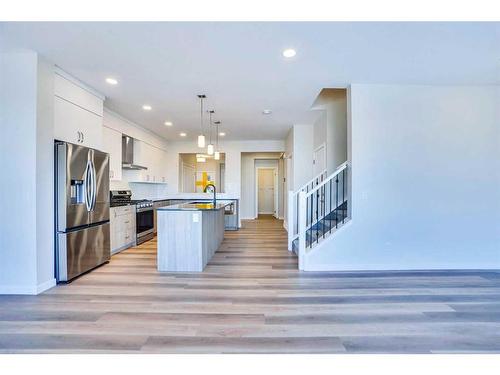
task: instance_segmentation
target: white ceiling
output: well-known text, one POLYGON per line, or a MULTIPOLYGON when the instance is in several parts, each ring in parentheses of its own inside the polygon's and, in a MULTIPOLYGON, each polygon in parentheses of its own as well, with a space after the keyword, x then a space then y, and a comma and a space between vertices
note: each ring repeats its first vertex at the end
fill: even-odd
POLYGON ((170 140, 179 140, 178 132, 184 131, 194 140, 199 128, 199 103, 196 95, 203 92, 208 96, 207 109, 216 109, 216 119, 221 120, 228 139, 283 139, 293 123, 310 123, 316 116, 309 109, 320 90, 325 87, 345 87, 351 83, 452 84, 499 84, 500 23, 236 23, 105 23, 4 23, 0 25, 7 43, 35 49, 68 72, 106 95, 108 107, 135 122, 170 140), (298 56, 286 61, 280 53, 286 47, 295 47, 298 56), (116 87, 103 82, 108 75, 117 78, 119 83, 116 87), (149 112, 142 111, 142 104, 150 104, 154 109, 149 112), (169 129, 162 124, 168 119, 175 125, 169 129), (264 108, 274 112, 269 116, 262 115, 264 108))

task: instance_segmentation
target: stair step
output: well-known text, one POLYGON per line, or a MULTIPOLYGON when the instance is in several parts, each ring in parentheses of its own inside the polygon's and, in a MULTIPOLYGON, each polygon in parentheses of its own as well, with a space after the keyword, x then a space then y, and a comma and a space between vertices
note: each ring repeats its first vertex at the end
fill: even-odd
MULTIPOLYGON (((333 210, 323 218, 316 222, 306 233, 306 247, 309 247, 313 243, 324 235, 326 239, 326 237, 338 227, 343 224, 343 220, 347 219, 347 202, 345 202, 333 210)), ((296 255, 298 252, 298 238, 292 242, 292 250, 296 255)))

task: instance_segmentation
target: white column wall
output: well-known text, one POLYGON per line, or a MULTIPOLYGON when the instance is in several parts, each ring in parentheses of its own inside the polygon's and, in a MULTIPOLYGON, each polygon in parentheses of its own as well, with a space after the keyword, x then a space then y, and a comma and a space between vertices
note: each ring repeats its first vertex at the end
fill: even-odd
POLYGON ((0 294, 36 294, 55 285, 54 272, 53 223, 53 135, 52 114, 53 82, 51 65, 41 60, 35 52, 23 50, 11 50, 1 53, 0 78, 0 114, 2 135, 0 139, 0 168, 2 172, 0 188, 1 209, 0 214, 0 294))

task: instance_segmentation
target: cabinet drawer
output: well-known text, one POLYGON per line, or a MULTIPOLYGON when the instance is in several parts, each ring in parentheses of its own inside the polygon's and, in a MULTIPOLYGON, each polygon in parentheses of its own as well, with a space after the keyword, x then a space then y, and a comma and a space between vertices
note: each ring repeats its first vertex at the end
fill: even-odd
POLYGON ((125 206, 113 207, 111 208, 112 212, 111 214, 115 217, 120 217, 126 215, 130 215, 135 217, 135 206, 131 205, 132 206, 125 206))

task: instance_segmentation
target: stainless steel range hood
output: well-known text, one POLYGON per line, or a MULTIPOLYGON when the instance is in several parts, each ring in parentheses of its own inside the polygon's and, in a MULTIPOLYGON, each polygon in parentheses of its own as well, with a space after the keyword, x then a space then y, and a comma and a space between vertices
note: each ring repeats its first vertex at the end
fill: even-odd
POLYGON ((130 137, 126 135, 122 135, 122 168, 132 170, 146 170, 146 167, 140 165, 134 164, 134 138, 130 137))

